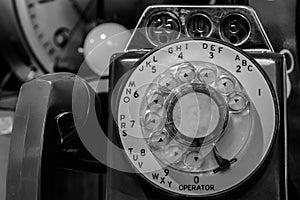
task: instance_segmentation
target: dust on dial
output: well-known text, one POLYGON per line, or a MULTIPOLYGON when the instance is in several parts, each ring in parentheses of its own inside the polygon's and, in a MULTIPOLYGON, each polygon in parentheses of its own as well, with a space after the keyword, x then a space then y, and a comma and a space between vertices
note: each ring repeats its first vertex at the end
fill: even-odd
POLYGON ((172 193, 188 196, 196 196, 213 195, 225 192, 238 185, 253 174, 256 169, 261 165, 271 147, 276 128, 277 116, 277 106, 272 88, 261 69, 255 61, 243 52, 222 42, 217 42, 206 39, 178 41, 152 51, 138 63, 134 71, 125 84, 120 99, 118 111, 118 123, 121 142, 130 161, 140 174, 155 186, 172 193))
POLYGON ((74 66, 79 66, 83 60, 82 53, 78 52, 79 47, 81 46, 84 39, 86 25, 94 19, 95 20, 97 1, 91 0, 84 1, 74 0, 67 0, 63 1, 55 0, 15 0, 16 10, 19 17, 20 25, 23 30, 26 40, 34 56, 44 71, 48 72, 69 70, 70 71, 76 70, 74 66), (53 69, 55 65, 58 69, 53 69))

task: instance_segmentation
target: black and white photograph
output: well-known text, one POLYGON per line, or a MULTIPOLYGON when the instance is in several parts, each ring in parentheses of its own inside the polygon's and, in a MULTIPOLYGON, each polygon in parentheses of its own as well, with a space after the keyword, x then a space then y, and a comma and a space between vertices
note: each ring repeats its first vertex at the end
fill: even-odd
POLYGON ((0 200, 300 200, 300 59, 300 2, 296 0, 0 0, 0 200))

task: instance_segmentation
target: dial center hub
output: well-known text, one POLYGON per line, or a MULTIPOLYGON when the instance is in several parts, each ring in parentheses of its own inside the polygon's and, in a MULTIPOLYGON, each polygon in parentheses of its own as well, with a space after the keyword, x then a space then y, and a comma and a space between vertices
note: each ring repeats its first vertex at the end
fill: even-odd
POLYGON ((166 101, 167 117, 166 128, 168 132, 181 142, 187 145, 197 146, 201 146, 204 144, 209 144, 213 141, 217 140, 221 135, 227 124, 228 110, 224 97, 212 87, 202 83, 192 83, 190 84, 185 84, 181 86, 175 91, 169 95, 166 101))
POLYGON ((200 138, 205 137, 212 133, 217 126, 219 119, 219 110, 217 105, 215 101, 209 96, 203 93, 196 93, 192 92, 185 95, 178 99, 173 111, 173 117, 174 123, 177 129, 184 135, 190 138, 200 138))

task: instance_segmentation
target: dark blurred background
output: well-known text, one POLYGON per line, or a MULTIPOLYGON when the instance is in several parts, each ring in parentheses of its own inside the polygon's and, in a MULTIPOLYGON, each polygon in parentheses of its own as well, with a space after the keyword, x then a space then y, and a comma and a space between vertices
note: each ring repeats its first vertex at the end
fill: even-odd
MULTIPOLYGON (((284 49, 288 49, 292 52, 295 62, 295 68, 290 74, 292 89, 291 94, 288 100, 288 149, 289 159, 288 157, 290 184, 290 194, 291 199, 297 199, 300 192, 300 153, 300 89, 299 81, 300 77, 298 61, 298 49, 297 42, 300 38, 300 3, 295 0, 253 0, 247 1, 239 0, 98 0, 95 4, 96 13, 84 26, 85 34, 96 24, 100 24, 106 22, 115 22, 120 24, 129 29, 133 29, 143 11, 147 6, 155 4, 175 4, 196 5, 219 4, 235 4, 246 5, 249 3, 255 9, 276 52, 278 52, 284 49)), ((13 122, 13 116, 19 90, 24 81, 14 70, 15 66, 7 52, 2 48, 0 52, 0 152, 0 200, 5 181, 6 164, 8 157, 8 151, 11 127, 13 122)), ((104 176, 72 171, 58 170, 56 180, 56 198, 65 200, 70 199, 75 199, 92 200, 101 198, 101 191, 104 187, 100 183, 104 176)), ((60 69, 56 71, 72 71, 82 59, 75 58, 70 60, 78 60, 78 62, 68 62, 70 58, 64 58, 62 54, 56 68, 60 69), (67 62, 64 66, 61 61, 67 62)), ((0 31, 5 32, 4 27, 0 23, 0 31)), ((76 42, 81 46, 83 41, 76 42)), ((3 44, 3 37, 1 44, 3 44)))

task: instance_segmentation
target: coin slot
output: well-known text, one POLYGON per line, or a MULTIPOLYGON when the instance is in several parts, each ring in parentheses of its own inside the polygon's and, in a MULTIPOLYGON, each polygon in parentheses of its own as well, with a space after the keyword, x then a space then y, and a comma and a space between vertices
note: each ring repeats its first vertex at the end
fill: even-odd
POLYGON ((147 38, 153 45, 157 46, 162 45, 169 42, 179 38, 180 37, 181 27, 180 22, 176 15, 170 12, 160 12, 152 14, 149 18, 147 22, 146 23, 146 34, 147 38))
POLYGON ((162 44, 166 43, 166 41, 167 43, 169 39, 168 38, 166 35, 161 35, 159 38, 159 42, 162 44))
POLYGON ((247 18, 244 16, 240 14, 235 13, 227 16, 221 21, 220 28, 220 35, 221 39, 232 44, 237 46, 242 44, 243 43, 249 38, 251 30, 250 24, 247 18))
POLYGON ((209 37, 212 32, 212 23, 210 19, 205 15, 200 13, 198 13, 193 15, 187 20, 186 29, 186 34, 190 37, 198 38, 201 37, 209 37))
POLYGON ((237 36, 233 35, 234 36, 230 36, 229 41, 234 44, 236 44, 239 40, 239 38, 237 36))

